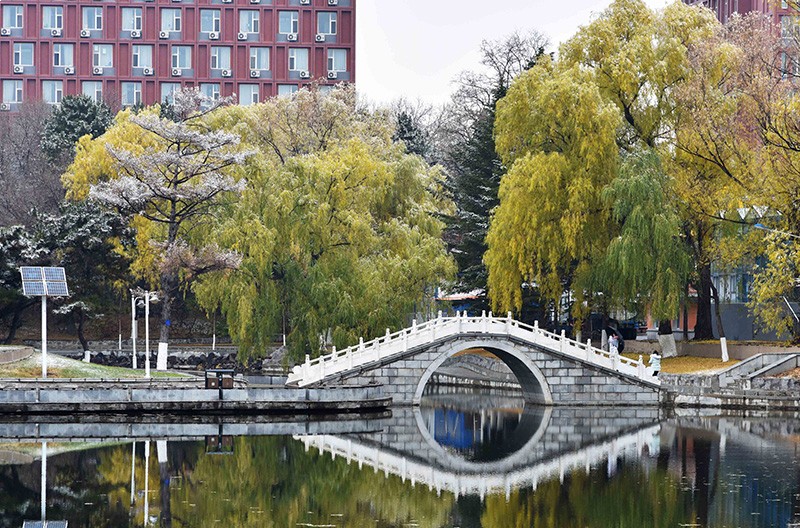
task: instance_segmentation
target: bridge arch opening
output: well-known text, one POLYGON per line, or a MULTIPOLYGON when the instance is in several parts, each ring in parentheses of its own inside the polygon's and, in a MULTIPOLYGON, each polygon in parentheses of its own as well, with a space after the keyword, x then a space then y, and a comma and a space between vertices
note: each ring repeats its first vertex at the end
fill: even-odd
POLYGON ((416 406, 420 405, 426 387, 431 379, 447 360, 455 356, 474 351, 483 351, 495 357, 507 366, 518 382, 523 397, 526 403, 545 405, 552 405, 553 399, 549 386, 542 372, 528 356, 513 343, 497 340, 469 339, 471 340, 458 340, 448 343, 437 349, 437 356, 426 369, 419 380, 412 402, 416 406))

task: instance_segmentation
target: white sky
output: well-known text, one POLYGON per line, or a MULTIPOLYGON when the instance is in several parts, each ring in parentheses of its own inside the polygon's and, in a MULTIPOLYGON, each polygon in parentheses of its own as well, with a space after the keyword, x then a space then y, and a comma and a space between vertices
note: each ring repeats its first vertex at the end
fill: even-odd
MULTIPOLYGON (((610 4, 611 0, 459 0, 357 0, 356 70, 358 91, 369 100, 379 103, 389 102, 402 96, 413 101, 418 99, 428 103, 441 103, 446 101, 452 91, 452 81, 461 71, 478 69, 480 56, 479 50, 481 41, 499 39, 517 30, 535 29, 548 36, 553 50, 610 4)), ((659 8, 667 4, 667 0, 644 0, 650 7, 659 8)))

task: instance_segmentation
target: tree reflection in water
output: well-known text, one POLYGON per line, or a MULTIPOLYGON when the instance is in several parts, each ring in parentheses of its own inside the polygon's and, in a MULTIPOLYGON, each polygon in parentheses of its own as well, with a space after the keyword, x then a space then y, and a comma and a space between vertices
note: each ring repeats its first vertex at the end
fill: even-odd
MULTIPOLYGON (((150 514, 161 527, 285 527, 305 524, 350 527, 375 526, 389 528, 416 525, 420 527, 544 528, 671 527, 682 525, 753 528, 782 527, 798 520, 800 492, 797 435, 800 423, 796 418, 681 418, 662 421, 657 435, 646 440, 637 451, 624 450, 615 458, 576 469, 515 489, 479 495, 437 491, 389 472, 317 451, 288 436, 233 438, 230 455, 210 455, 204 442, 169 442, 164 464, 152 453, 148 472, 150 514)), ((48 517, 68 519, 71 527, 139 527, 144 525, 143 496, 145 472, 142 444, 137 444, 135 505, 130 504, 131 444, 102 447, 52 443, 48 460, 48 517)), ((0 526, 21 526, 23 520, 39 518, 39 464, 34 447, 6 444, 0 450, 0 526)), ((538 447, 513 439, 517 429, 504 425, 504 434, 495 434, 475 420, 467 438, 499 440, 531 450, 538 447)), ((382 448, 373 440, 392 436, 390 432, 337 436, 345 442, 367 442, 375 451, 382 448)), ((466 456, 487 458, 473 442, 466 456)), ((580 429, 585 411, 575 411, 574 426, 580 429)), ((555 418, 539 425, 547 429, 559 422, 555 418)), ((495 417, 486 422, 503 423, 495 417)), ((495 457, 489 464, 503 462, 495 457)))

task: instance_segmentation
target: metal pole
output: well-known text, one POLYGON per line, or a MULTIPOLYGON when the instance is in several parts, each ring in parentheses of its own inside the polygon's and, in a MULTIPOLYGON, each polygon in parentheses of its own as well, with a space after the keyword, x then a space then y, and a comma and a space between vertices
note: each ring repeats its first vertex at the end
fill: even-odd
POLYGON ((47 442, 42 442, 41 453, 42 458, 41 465, 41 518, 43 522, 46 520, 46 489, 47 457, 47 442))
POLYGON ((133 347, 132 356, 132 368, 135 369, 137 368, 136 341, 137 339, 137 322, 135 316, 136 305, 135 307, 136 299, 132 293, 131 304, 131 331, 132 349, 133 347))
POLYGON ((41 322, 42 340, 41 344, 42 358, 42 378, 47 378, 47 319, 46 296, 44 295, 40 298, 42 299, 41 308, 41 322))
POLYGON ((149 308, 150 292, 146 290, 145 295, 145 362, 145 377, 150 379, 150 363, 149 340, 149 308))

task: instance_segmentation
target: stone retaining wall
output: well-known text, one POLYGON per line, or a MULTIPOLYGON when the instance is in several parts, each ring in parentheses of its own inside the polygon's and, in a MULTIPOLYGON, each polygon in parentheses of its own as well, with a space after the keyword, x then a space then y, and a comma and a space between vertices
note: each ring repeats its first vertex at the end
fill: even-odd
POLYGON ((35 350, 31 347, 0 347, 0 364, 6 364, 16 362, 31 356, 35 350))

